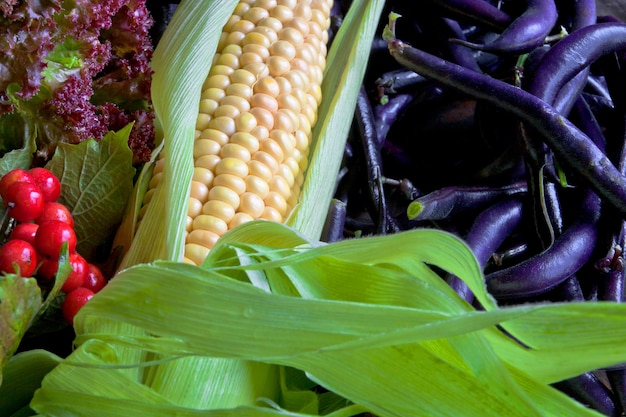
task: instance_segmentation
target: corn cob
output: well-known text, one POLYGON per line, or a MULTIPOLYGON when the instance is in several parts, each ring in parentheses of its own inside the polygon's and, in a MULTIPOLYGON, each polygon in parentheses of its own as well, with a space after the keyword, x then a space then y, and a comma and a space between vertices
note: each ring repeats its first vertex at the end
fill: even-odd
MULTIPOLYGON (((307 166, 311 132, 317 118, 317 109, 321 101, 321 82, 325 65, 332 0, 241 0, 223 29, 210 71, 203 85, 196 125, 194 147, 194 170, 191 185, 186 224, 184 262, 200 264, 220 236, 241 223, 257 219, 283 222, 297 202, 307 166)), ((162 175, 165 155, 159 155, 142 205, 147 205, 162 175)))

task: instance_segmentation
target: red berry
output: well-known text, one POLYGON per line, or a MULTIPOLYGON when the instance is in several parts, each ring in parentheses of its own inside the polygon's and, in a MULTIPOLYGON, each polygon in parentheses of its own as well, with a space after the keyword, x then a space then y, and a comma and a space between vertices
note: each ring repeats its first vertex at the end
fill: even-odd
POLYGON ((34 246, 34 239, 36 232, 38 228, 38 224, 34 223, 19 223, 14 227, 9 236, 9 240, 21 239, 29 243, 34 246))
POLYGON ((82 287, 85 281, 88 269, 88 263, 82 256, 77 253, 72 253, 69 257, 69 262, 72 267, 72 270, 61 288, 62 292, 68 293, 79 287, 82 287))
POLYGON ((61 184, 59 179, 49 170, 41 167, 35 167, 27 171, 33 179, 34 183, 40 187, 44 196, 46 202, 56 201, 59 197, 61 192, 61 184))
POLYGON ((38 252, 52 258, 58 258, 60 253, 63 242, 68 242, 68 250, 70 254, 75 252, 77 240, 75 233, 72 227, 66 223, 58 220, 52 220, 40 224, 35 237, 35 247, 38 252))
POLYGON ((99 292, 102 288, 106 285, 107 281, 101 271, 96 265, 89 263, 88 268, 83 287, 91 290, 95 293, 99 292))
POLYGON ((44 258, 37 269, 36 275, 40 278, 47 281, 53 279, 56 274, 58 270, 58 260, 53 258, 44 258))
POLYGON ((0 249, 0 272, 5 273, 19 273, 20 276, 25 277, 30 277, 34 274, 37 263, 37 255, 34 247, 29 243, 22 240, 17 239, 7 241, 0 249))
POLYGON ((42 213, 39 217, 35 219, 35 222, 39 224, 52 220, 57 220, 62 221, 68 224, 72 227, 74 226, 74 220, 72 215, 68 208, 64 205, 56 202, 48 202, 44 204, 42 213))
POLYGON ((34 181, 31 175, 26 170, 22 169, 13 169, 1 177, 0 182, 0 197, 6 201, 5 194, 9 187, 13 184, 19 182, 28 182, 33 183, 34 181))
POLYGON ((35 184, 26 182, 19 182, 11 184, 6 192, 4 202, 6 207, 8 207, 8 214, 19 222, 28 222, 38 217, 42 213, 44 205, 44 200, 42 192, 35 184))
POLYGON ((69 324, 73 325, 73 321, 75 316, 82 307, 94 296, 94 292, 86 288, 80 287, 68 293, 61 306, 64 318, 69 324))

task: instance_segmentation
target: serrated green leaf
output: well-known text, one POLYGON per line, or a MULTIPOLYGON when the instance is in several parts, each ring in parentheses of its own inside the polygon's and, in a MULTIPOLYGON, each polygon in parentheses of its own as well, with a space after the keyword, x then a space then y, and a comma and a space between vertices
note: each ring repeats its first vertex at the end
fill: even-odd
POLYGON ((132 153, 127 144, 129 132, 132 126, 128 125, 118 132, 110 132, 99 142, 89 139, 75 145, 60 143, 52 160, 45 166, 61 179, 62 193, 59 202, 67 206, 71 211, 75 221, 75 229, 78 239, 77 251, 87 259, 93 259, 97 256, 99 248, 108 241, 121 221, 126 206, 132 192, 135 170, 132 165, 132 153))
POLYGON ((4 276, 0 276, 0 370, 3 367, 16 350, 24 334, 30 325, 41 305, 41 293, 36 280, 33 278, 25 278, 12 274, 4 276))

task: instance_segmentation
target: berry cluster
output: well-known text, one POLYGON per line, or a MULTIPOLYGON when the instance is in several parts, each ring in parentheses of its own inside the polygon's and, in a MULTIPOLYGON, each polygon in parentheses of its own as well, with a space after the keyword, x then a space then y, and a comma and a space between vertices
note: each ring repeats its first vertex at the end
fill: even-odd
POLYGON ((50 171, 44 168, 36 167, 28 170, 14 169, 0 178, 0 196, 3 200, 7 215, 12 219, 10 232, 5 243, 0 248, 0 274, 17 274, 23 277, 35 277, 41 282, 49 282, 53 280, 58 270, 58 261, 63 244, 67 243, 69 254, 69 263, 73 268, 60 290, 65 293, 62 309, 64 318, 71 324, 76 313, 94 294, 104 287, 107 281, 98 267, 88 261, 76 251, 77 238, 74 229, 74 220, 68 208, 57 201, 61 192, 61 184, 58 178, 50 171))

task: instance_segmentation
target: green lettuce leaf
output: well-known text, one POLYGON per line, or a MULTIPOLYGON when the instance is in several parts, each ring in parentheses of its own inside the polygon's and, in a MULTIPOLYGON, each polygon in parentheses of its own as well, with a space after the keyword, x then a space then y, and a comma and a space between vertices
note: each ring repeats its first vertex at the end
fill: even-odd
POLYGON ((98 257, 100 249, 109 244, 113 233, 121 221, 126 206, 132 192, 135 170, 132 165, 132 153, 127 144, 132 124, 117 132, 110 132, 100 142, 90 139, 75 145, 59 144, 52 160, 45 166, 61 179, 63 191, 59 202, 67 206, 73 214, 75 222, 75 229, 78 239, 77 251, 87 259, 93 259, 98 257))
MULTIPOLYGON (((0 277, 0 371, 10 357, 14 354, 21 340, 41 306, 41 292, 36 280, 33 278, 25 278, 12 274, 0 277)), ((0 376, 0 385, 2 381, 0 376)))

